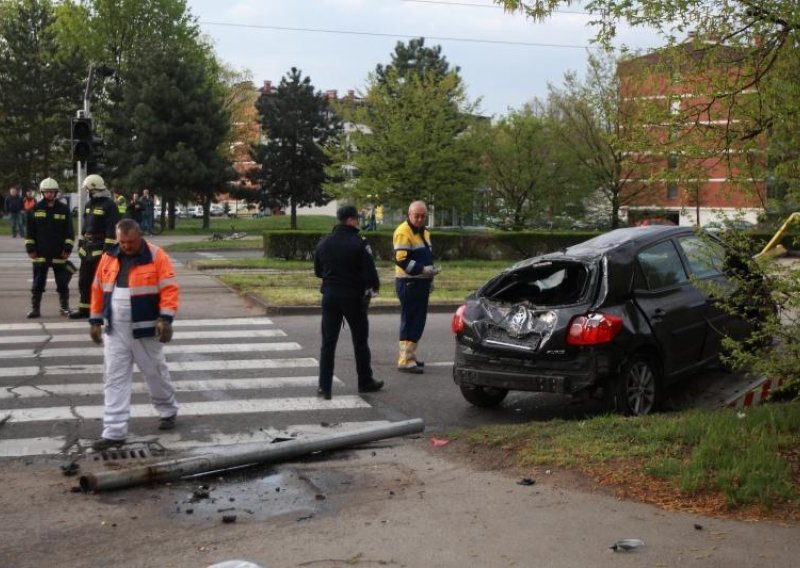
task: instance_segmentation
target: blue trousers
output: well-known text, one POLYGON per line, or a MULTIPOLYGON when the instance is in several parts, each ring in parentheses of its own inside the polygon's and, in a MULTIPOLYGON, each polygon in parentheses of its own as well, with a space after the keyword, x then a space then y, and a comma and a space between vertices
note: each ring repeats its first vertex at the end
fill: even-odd
POLYGON ((20 237, 25 237, 25 215, 21 212, 13 212, 9 214, 11 229, 13 237, 16 237, 18 233, 20 237))
POLYGON ((407 279, 397 278, 395 282, 395 290, 401 306, 401 316, 399 336, 399 341, 410 341, 417 343, 421 337, 425 327, 432 281, 428 279, 407 279))

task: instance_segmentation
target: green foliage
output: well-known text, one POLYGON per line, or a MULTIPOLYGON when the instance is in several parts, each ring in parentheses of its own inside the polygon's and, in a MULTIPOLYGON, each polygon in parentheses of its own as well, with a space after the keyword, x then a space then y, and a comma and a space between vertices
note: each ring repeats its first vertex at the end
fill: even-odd
POLYGON ((471 134, 474 106, 467 101, 464 88, 457 70, 451 70, 444 60, 434 63, 440 56, 439 50, 431 50, 422 61, 411 60, 405 64, 403 54, 395 54, 392 64, 386 67, 381 74, 371 74, 364 104, 345 103, 336 108, 345 120, 357 127, 343 134, 340 143, 330 150, 332 182, 326 188, 331 194, 360 203, 369 202, 404 208, 414 199, 425 199, 433 207, 463 207, 471 202, 473 192, 480 184, 477 140, 471 134))
MULTIPOLYGON (((589 0, 582 7, 595 16, 596 40, 607 49, 612 45, 620 21, 658 31, 667 45, 675 46, 691 33, 695 39, 685 44, 695 48, 692 54, 675 49, 671 51, 669 64, 674 77, 682 82, 694 78, 690 90, 698 102, 676 116, 675 126, 706 123, 703 127, 689 128, 690 137, 680 136, 681 144, 671 148, 682 160, 727 155, 748 156, 745 160, 725 159, 722 164, 730 168, 727 173, 737 191, 753 191, 751 180, 766 180, 772 201, 790 201, 795 211, 800 198, 800 105, 800 57, 797 48, 800 37, 796 0, 773 0, 762 2, 747 0, 589 0), (715 67, 726 71, 710 74, 705 71, 715 67), (717 125, 708 124, 709 115, 719 120, 717 125)), ((574 0, 494 0, 497 4, 540 21, 549 18, 559 7, 571 5, 574 0)), ((698 208, 702 200, 701 185, 686 182, 694 177, 688 170, 683 176, 684 190, 698 208)))
POLYGON ((796 503, 800 497, 794 482, 790 459, 797 451, 800 440, 800 403, 756 406, 744 413, 729 409, 691 411, 683 413, 630 418, 613 415, 600 416, 582 421, 550 421, 521 426, 489 426, 452 434, 473 444, 500 447, 513 454, 515 461, 524 465, 573 466, 595 472, 613 469, 617 479, 625 479, 625 471, 634 479, 641 471, 666 480, 685 495, 714 491, 724 494, 731 509, 756 503, 767 511, 779 504, 796 503))
POLYGON ((291 209, 291 227, 296 229, 297 206, 324 205, 331 199, 322 189, 328 178, 325 169, 330 161, 323 148, 337 137, 341 131, 341 124, 337 116, 330 110, 328 99, 320 92, 315 93, 309 77, 303 77, 300 70, 292 68, 282 80, 274 92, 262 93, 256 104, 261 120, 262 129, 269 139, 266 144, 257 144, 254 149, 254 157, 261 167, 252 171, 252 179, 260 185, 263 193, 262 201, 265 206, 289 204, 291 209))
POLYGON ((14 0, 0 4, 0 185, 6 188, 14 184, 22 190, 36 189, 40 180, 46 177, 61 178, 61 172, 70 167, 69 119, 79 107, 82 93, 81 82, 86 72, 85 61, 59 39, 55 29, 55 14, 51 2, 44 0, 14 0))
POLYGON ((113 177, 125 188, 147 188, 166 199, 197 202, 208 204, 215 194, 225 189, 227 181, 235 176, 228 160, 217 150, 227 135, 230 124, 229 119, 222 106, 222 90, 210 70, 217 65, 206 51, 195 46, 185 47, 175 46, 168 51, 153 50, 131 65, 124 86, 117 93, 109 124, 116 135, 113 139, 115 143, 109 153, 115 166, 113 177))
POLYGON ((163 51, 174 46, 187 47, 201 44, 199 26, 189 12, 185 0, 65 0, 58 5, 58 25, 61 36, 67 44, 78 50, 87 60, 112 66, 116 70, 115 81, 119 84, 126 80, 128 69, 154 51, 163 51))
POLYGON ((536 112, 532 106, 528 105, 517 111, 513 111, 492 125, 484 125, 480 137, 483 150, 481 162, 485 177, 490 189, 490 214, 494 219, 493 224, 503 228, 522 229, 530 222, 548 218, 554 211, 563 212, 573 205, 580 207, 581 198, 588 192, 586 184, 581 182, 573 148, 565 144, 557 135, 557 118, 545 112, 536 112))
MULTIPOLYGON (((564 248, 596 236, 594 232, 561 231, 541 231, 508 233, 433 232, 431 237, 435 259, 444 261, 470 259, 514 261, 564 248)), ((264 244, 265 256, 273 258, 294 259, 311 259, 317 242, 328 232, 310 231, 265 231, 264 236, 264 244)), ((392 233, 385 231, 369 231, 361 234, 369 243, 376 260, 392 259, 392 233)))
POLYGON ((620 137, 620 83, 616 67, 616 59, 609 54, 604 56, 589 55, 586 77, 581 81, 574 72, 566 72, 562 88, 550 86, 548 101, 551 112, 555 114, 554 129, 557 137, 568 146, 576 163, 573 174, 585 179, 589 189, 598 192, 591 197, 592 202, 587 208, 595 211, 592 217, 595 222, 606 216, 610 217, 605 224, 613 229, 620 225, 619 207, 635 202, 638 192, 625 185, 635 174, 631 161, 626 159, 626 150, 630 151, 630 140, 623 141, 620 137))
MULTIPOLYGON (((753 376, 781 380, 784 384, 778 392, 778 396, 800 400, 800 371, 796 364, 800 351, 800 269, 796 261, 774 260, 766 256, 759 262, 751 256, 762 247, 752 236, 735 230, 728 230, 717 236, 724 242, 726 254, 723 269, 731 283, 722 287, 712 281, 700 281, 696 284, 718 299, 718 307, 728 313, 746 320, 752 330, 746 338, 741 339, 725 336, 723 331, 724 361, 730 366, 741 370, 753 376)), ((785 236, 786 241, 797 237, 785 236)))

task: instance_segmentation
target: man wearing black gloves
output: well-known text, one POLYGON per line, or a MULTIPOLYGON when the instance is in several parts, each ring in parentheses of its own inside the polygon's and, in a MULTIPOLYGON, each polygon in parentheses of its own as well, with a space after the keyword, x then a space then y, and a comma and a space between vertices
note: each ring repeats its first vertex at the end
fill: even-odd
POLYGON ((370 298, 378 292, 380 284, 372 253, 366 241, 359 236, 359 220, 357 208, 343 205, 337 212, 338 223, 330 234, 323 238, 317 246, 314 255, 315 275, 322 279, 322 320, 321 325, 322 341, 320 355, 319 384, 318 396, 331 400, 335 353, 343 318, 350 326, 356 362, 359 393, 372 392, 381 389, 384 383, 373 378, 368 337, 369 328, 367 311, 370 298))

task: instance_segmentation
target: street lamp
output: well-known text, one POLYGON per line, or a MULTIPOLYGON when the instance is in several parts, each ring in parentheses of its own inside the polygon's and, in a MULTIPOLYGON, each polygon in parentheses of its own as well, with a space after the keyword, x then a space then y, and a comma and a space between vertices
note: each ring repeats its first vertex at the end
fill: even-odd
MULTIPOLYGON (((91 119, 90 107, 91 89, 95 74, 102 79, 112 76, 115 72, 114 69, 104 64, 98 65, 91 65, 88 73, 83 101, 83 109, 77 111, 76 118, 81 119, 91 119)), ((78 217, 78 235, 82 237, 83 231, 83 220, 84 198, 82 188, 88 167, 88 161, 79 159, 76 163, 77 175, 78 217)))

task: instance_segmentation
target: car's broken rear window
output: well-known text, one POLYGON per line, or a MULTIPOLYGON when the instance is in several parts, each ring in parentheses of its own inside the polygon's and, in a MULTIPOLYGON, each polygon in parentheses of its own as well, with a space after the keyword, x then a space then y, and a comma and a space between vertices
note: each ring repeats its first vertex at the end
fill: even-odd
POLYGON ((579 262, 560 262, 546 261, 514 270, 500 276, 490 283, 482 292, 483 296, 494 300, 512 303, 528 302, 536 306, 551 306, 573 304, 580 301, 585 291, 589 273, 586 265, 579 262))

